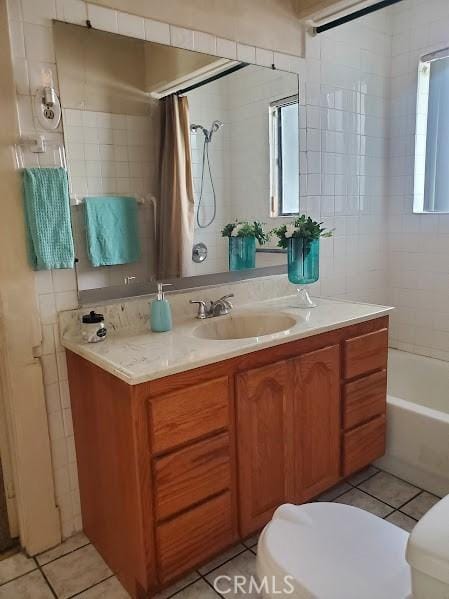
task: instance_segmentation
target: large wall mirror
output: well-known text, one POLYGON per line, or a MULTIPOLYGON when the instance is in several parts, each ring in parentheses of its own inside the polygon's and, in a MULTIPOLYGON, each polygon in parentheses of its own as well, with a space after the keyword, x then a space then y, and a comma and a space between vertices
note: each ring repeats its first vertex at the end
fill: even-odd
POLYGON ((55 43, 72 203, 72 219, 76 246, 78 285, 81 299, 89 300, 91 290, 108 289, 109 297, 132 295, 157 280, 173 280, 214 275, 231 271, 235 278, 265 274, 270 267, 285 265, 286 258, 273 239, 261 245, 256 241, 255 259, 246 261, 242 248, 233 263, 229 259, 229 238, 222 236, 222 231, 229 223, 259 221, 266 233, 299 211, 300 122, 298 77, 294 74, 63 23, 54 24, 55 43))

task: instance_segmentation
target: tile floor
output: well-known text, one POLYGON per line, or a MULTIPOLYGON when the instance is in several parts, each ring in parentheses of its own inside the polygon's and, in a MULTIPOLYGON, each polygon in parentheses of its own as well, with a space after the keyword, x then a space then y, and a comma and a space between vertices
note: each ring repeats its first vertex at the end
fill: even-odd
MULTIPOLYGON (((0 599, 68 599, 72 597, 83 599, 126 599, 128 595, 86 537, 79 533, 53 549, 31 558, 19 553, 0 562, 0 599)), ((353 505, 371 512, 409 531, 434 503, 438 501, 438 497, 371 466, 346 481, 338 485, 318 498, 319 501, 333 501, 353 505)), ((255 574, 255 562, 257 539, 256 535, 224 553, 188 576, 175 585, 159 594, 156 599, 217 599, 221 596, 213 589, 214 579, 220 575, 234 576, 244 574, 248 575, 255 574)), ((257 597, 246 593, 246 597, 257 597)))

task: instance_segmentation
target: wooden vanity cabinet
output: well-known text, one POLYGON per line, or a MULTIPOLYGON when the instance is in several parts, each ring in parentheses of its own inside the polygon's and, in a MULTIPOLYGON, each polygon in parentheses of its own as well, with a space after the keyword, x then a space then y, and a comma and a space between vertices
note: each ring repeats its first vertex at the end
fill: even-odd
POLYGON ((133 598, 148 597, 233 544, 262 528, 279 505, 286 502, 306 502, 384 454, 385 443, 386 379, 388 316, 269 348, 132 387, 74 353, 67 354, 84 531, 133 598))
POLYGON ((288 361, 281 361, 237 374, 236 381, 238 458, 240 531, 243 536, 247 536, 259 529, 270 519, 276 507, 283 503, 294 501, 295 495, 295 457, 293 440, 295 416, 294 388, 292 384, 292 364, 288 361))
POLYGON ((340 461, 341 410, 340 391, 340 345, 333 345, 312 352, 306 353, 293 360, 294 374, 292 378, 294 387, 295 407, 295 431, 296 485, 295 502, 305 502, 318 495, 338 482, 341 476, 340 461))
POLYGON ((285 502, 301 503, 334 485, 340 478, 340 405, 339 346, 334 345, 288 360, 275 363, 238 374, 236 379, 237 419, 240 495, 239 510, 241 535, 246 536, 256 531, 269 521, 276 507, 285 502))

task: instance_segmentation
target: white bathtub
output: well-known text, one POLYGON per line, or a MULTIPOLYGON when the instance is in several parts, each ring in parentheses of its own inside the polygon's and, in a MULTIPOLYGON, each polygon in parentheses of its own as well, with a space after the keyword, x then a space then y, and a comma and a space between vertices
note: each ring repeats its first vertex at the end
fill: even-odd
POLYGON ((396 350, 390 350, 388 372, 387 419, 387 446, 386 455, 377 462, 380 467, 396 475, 438 495, 449 494, 449 363, 434 359, 396 350))

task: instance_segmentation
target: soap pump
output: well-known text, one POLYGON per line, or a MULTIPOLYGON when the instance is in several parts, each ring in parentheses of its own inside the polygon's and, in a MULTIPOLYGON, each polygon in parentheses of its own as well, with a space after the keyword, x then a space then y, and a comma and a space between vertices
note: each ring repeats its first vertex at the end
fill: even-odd
POLYGON ((163 288, 172 284, 165 284, 158 282, 157 285, 157 299, 153 300, 150 305, 151 307, 150 320, 151 330, 154 332, 164 332, 172 330, 172 316, 170 303, 165 298, 165 294, 163 288))

